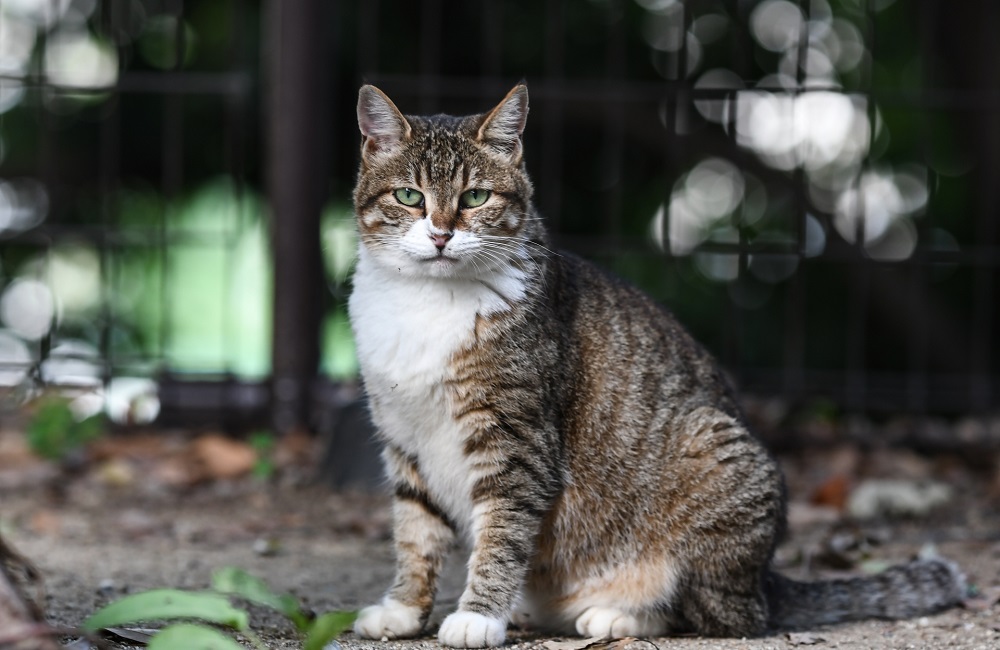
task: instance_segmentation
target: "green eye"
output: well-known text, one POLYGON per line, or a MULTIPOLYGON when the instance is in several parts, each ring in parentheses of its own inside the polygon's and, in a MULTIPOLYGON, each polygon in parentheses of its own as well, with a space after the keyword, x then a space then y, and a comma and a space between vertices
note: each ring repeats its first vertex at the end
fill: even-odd
POLYGON ((461 206, 467 208, 473 208, 481 206, 487 201, 491 194, 489 190, 479 189, 470 189, 461 194, 460 199, 461 206))
POLYGON ((394 193, 395 198, 402 204, 409 207, 414 207, 419 206, 423 203, 424 197, 422 193, 412 188, 401 188, 395 190, 394 193))

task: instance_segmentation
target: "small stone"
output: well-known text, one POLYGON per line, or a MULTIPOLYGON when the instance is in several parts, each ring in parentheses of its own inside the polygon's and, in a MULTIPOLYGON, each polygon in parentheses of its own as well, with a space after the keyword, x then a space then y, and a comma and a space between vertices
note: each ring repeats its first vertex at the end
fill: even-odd
POLYGON ((277 555, 280 551, 281 546, 279 540, 272 538, 259 538, 253 542, 253 551, 258 555, 264 557, 271 557, 277 555))
POLYGON ((98 594, 104 597, 109 597, 115 594, 116 589, 116 585, 113 579, 109 578, 105 578, 99 582, 97 590, 98 594))

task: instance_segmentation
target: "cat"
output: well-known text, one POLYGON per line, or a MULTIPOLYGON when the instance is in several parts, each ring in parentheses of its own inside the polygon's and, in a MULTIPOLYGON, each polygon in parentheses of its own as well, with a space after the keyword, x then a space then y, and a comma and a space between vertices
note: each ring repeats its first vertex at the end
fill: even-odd
POLYGON ((918 559, 870 577, 808 583, 793 581, 770 570, 773 551, 784 527, 785 487, 776 462, 748 430, 733 392, 714 361, 665 309, 635 288, 571 254, 551 251, 544 227, 532 203, 533 187, 524 165, 522 136, 528 111, 527 88, 518 84, 491 112, 469 116, 404 116, 384 93, 369 84, 359 89, 358 118, 362 139, 360 169, 354 194, 359 246, 349 310, 363 380, 393 491, 396 580, 380 604, 362 609, 353 629, 364 638, 405 638, 420 634, 427 623, 445 556, 460 541, 471 545, 466 585, 455 612, 444 618, 437 639, 451 647, 489 647, 504 644, 508 623, 555 633, 592 637, 657 636, 679 631, 725 637, 756 636, 773 627, 798 627, 868 617, 899 618, 925 614, 956 604, 966 589, 959 568, 941 558, 918 559))

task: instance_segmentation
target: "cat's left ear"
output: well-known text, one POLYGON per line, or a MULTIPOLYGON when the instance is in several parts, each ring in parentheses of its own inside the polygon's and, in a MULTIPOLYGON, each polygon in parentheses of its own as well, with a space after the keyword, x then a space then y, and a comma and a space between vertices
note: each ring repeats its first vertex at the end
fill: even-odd
POLYGON ((486 114, 477 132, 477 140, 488 147, 492 151, 515 165, 520 162, 522 154, 522 144, 521 137, 525 127, 528 110, 528 96, 527 87, 523 84, 518 84, 507 95, 493 110, 486 114))

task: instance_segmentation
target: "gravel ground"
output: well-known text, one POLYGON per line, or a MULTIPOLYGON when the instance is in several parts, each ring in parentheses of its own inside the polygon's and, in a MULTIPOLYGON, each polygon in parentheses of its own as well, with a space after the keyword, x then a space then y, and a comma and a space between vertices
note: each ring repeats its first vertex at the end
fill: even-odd
MULTIPOLYGON (((291 592, 316 611, 358 607, 375 601, 392 578, 392 560, 386 499, 377 496, 336 494, 319 487, 266 486, 249 480, 217 483, 183 491, 113 487, 76 479, 54 489, 37 485, 6 490, 0 499, 0 531, 45 575, 49 618, 60 626, 75 626, 101 605, 120 595, 156 587, 205 588, 214 569, 233 564, 265 579, 274 589, 291 592)), ((809 558, 839 533, 863 540, 864 561, 903 561, 929 542, 961 565, 972 582, 988 591, 1000 585, 1000 527, 995 508, 971 481, 948 507, 934 516, 892 524, 848 525, 831 510, 808 505, 794 492, 808 474, 793 463, 791 534, 777 555, 787 572, 802 576, 809 558)), ((902 622, 871 621, 753 639, 653 638, 658 648, 779 649, 799 647, 895 649, 906 648, 1000 649, 1000 604, 980 601, 933 616, 902 622)), ((294 633, 279 619, 263 611, 253 611, 252 620, 270 648, 300 648, 294 633)), ((462 557, 455 557, 445 578, 432 624, 438 623, 456 602, 462 585, 462 557)), ((370 642, 346 634, 341 643, 344 649, 437 648, 431 637, 407 642, 370 642)), ((512 634, 510 644, 520 647, 547 644, 548 650, 576 650, 581 644, 554 646, 552 640, 512 634)), ((648 641, 632 645, 650 649, 648 641)))

